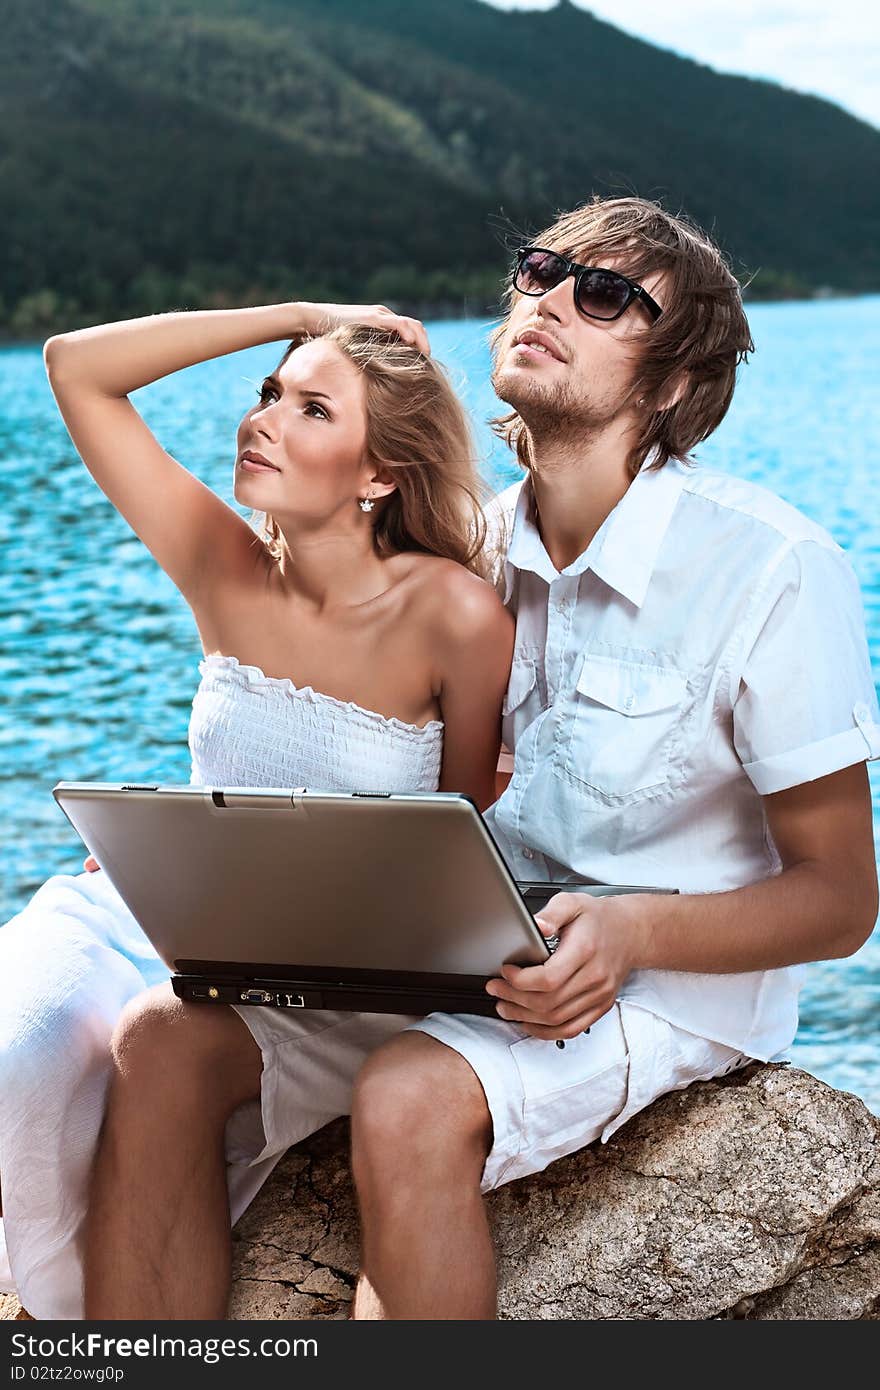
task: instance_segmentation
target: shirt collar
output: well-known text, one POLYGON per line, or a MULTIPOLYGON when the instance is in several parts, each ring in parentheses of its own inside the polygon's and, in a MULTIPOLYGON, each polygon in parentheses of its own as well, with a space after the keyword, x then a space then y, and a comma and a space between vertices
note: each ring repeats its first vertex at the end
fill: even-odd
POLYGON ((512 590, 512 569, 530 570, 550 584, 562 574, 568 576, 578 575, 588 568, 637 607, 641 607, 664 539, 688 471, 678 460, 671 460, 659 470, 648 471, 648 459, 581 555, 563 571, 557 571, 545 549, 537 527, 533 493, 528 477, 521 488, 514 515, 512 532, 505 563, 506 602, 512 590))

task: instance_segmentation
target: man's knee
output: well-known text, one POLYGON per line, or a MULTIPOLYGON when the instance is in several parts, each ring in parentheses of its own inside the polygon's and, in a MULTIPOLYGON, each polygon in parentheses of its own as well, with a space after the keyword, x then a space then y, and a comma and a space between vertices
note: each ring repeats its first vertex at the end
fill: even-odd
POLYGON ((195 1092, 207 1109, 216 1103, 222 1108, 234 1107, 259 1093, 261 1066, 260 1049, 239 1017, 231 1008, 188 1003, 175 996, 170 984, 161 984, 136 996, 124 1007, 111 1038, 111 1050, 116 1076, 116 1087, 143 1099, 158 1092, 171 1104, 175 1100, 187 1104, 195 1092))
POLYGON ((411 1169, 414 1162, 427 1163, 433 1168, 462 1164, 481 1170, 492 1144, 492 1121, 482 1084, 467 1061, 453 1049, 426 1034, 408 1030, 378 1047, 363 1065, 355 1081, 352 1102, 352 1161, 355 1177, 366 1174, 376 1159, 385 1167, 398 1164, 411 1169))

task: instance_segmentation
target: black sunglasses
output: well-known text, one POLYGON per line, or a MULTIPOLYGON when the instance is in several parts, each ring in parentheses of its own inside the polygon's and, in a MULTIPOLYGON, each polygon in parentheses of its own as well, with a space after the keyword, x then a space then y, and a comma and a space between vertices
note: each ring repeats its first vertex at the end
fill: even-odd
POLYGON ((527 247, 516 251, 517 262, 512 274, 512 282, 515 289, 524 294, 538 297, 572 274, 575 278, 574 299, 579 311, 589 317, 607 321, 619 318, 635 298, 642 304, 655 322, 664 312, 643 287, 614 270, 580 265, 552 251, 536 247, 527 247))

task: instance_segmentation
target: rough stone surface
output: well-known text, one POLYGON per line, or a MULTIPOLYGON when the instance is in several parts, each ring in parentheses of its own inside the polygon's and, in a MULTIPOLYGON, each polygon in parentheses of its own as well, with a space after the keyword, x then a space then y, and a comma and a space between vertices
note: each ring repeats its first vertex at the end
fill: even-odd
MULTIPOLYGON (((859 1100, 786 1065, 752 1066, 739 1073, 668 1095, 624 1126, 607 1145, 597 1144, 490 1195, 486 1204, 498 1255, 500 1318, 507 1319, 880 1319, 880 1123, 859 1100)), ((343 1319, 348 1317, 358 1266, 358 1223, 348 1161, 348 1122, 340 1119, 291 1150, 234 1231, 232 1319, 343 1319)), ((19 1315, 15 1299, 0 1299, 0 1319, 19 1315)))
POLYGON ((14 1296, 0 1294, 0 1320, 28 1320, 28 1316, 14 1296))

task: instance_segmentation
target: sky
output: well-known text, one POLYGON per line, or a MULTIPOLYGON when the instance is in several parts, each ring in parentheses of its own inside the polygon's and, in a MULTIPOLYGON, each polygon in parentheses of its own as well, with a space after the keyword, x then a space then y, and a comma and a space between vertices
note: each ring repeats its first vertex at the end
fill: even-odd
MULTIPOLYGON (((723 71, 767 78, 794 89, 822 96, 880 128, 880 4, 873 0, 748 0, 677 0, 661 5, 655 0, 574 0, 580 7, 630 33, 723 71)), ((500 8, 551 9, 557 0, 484 0, 500 8)))

